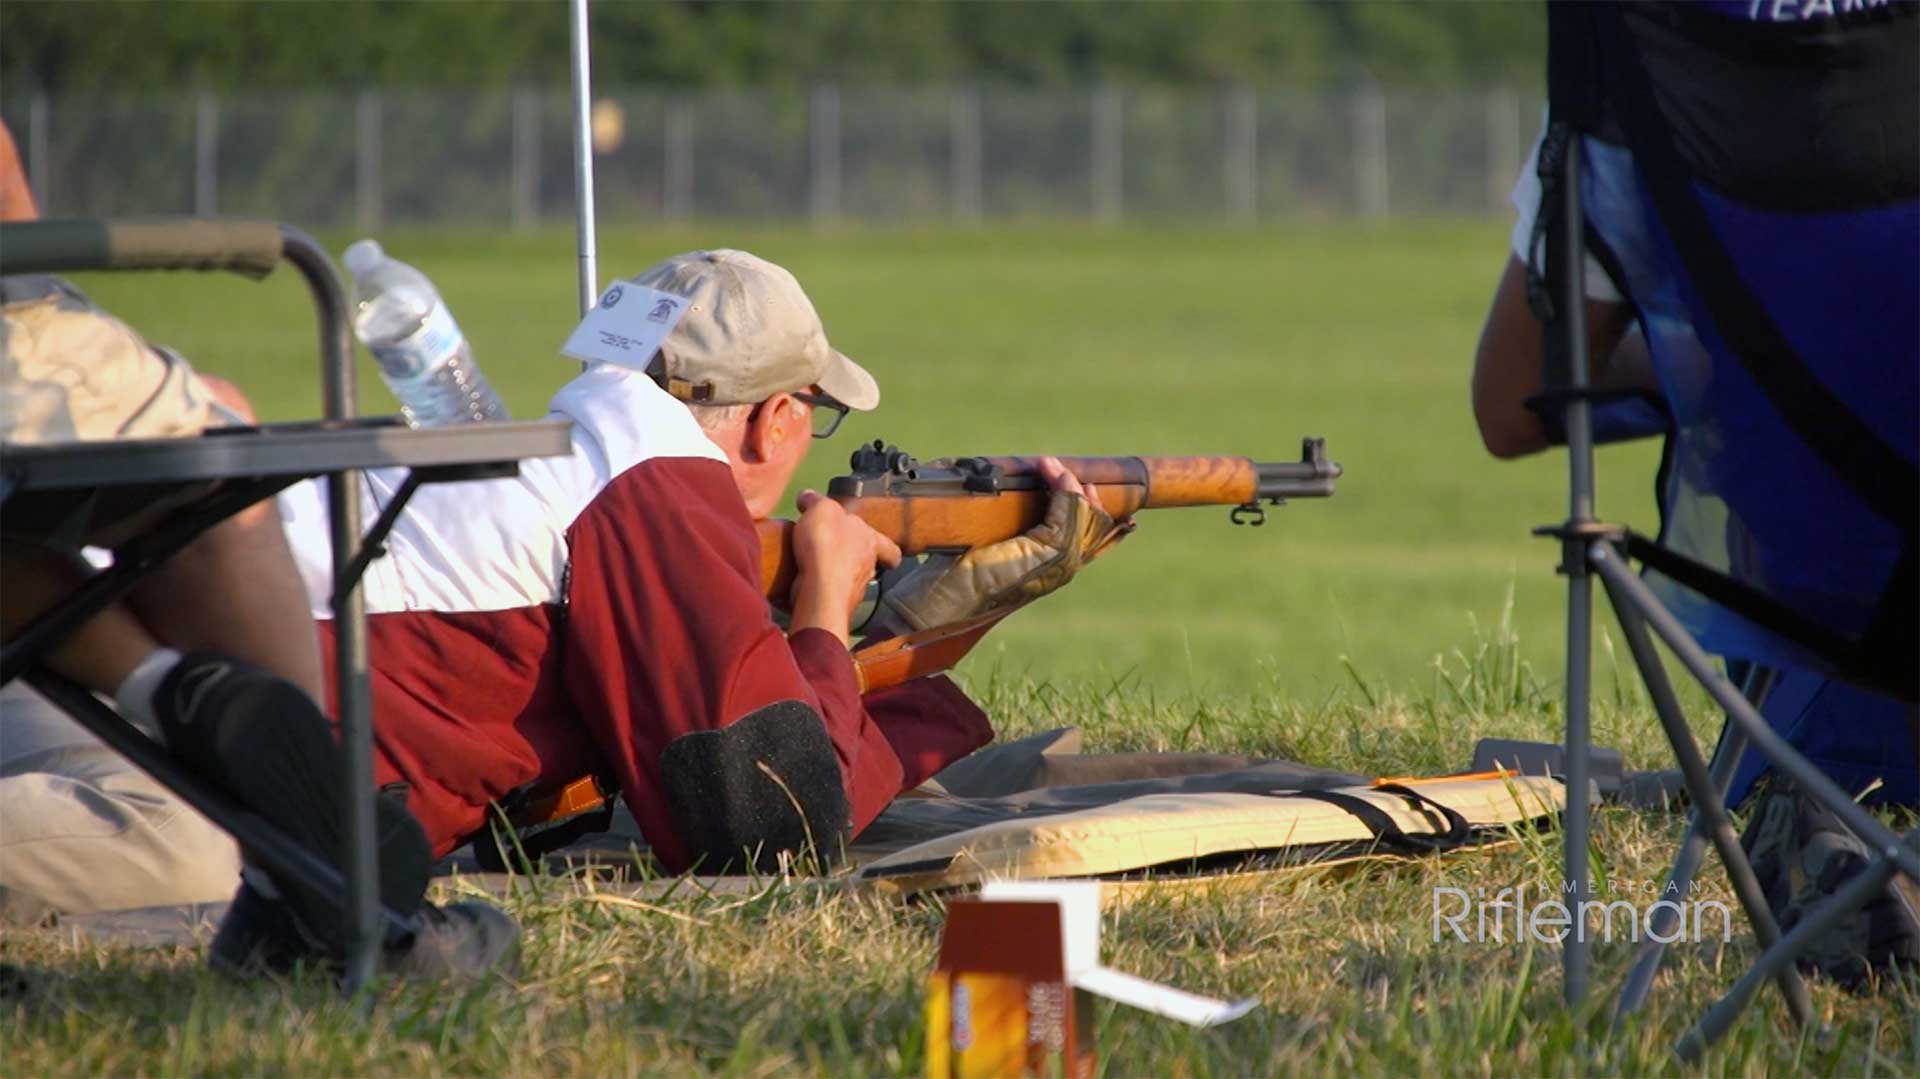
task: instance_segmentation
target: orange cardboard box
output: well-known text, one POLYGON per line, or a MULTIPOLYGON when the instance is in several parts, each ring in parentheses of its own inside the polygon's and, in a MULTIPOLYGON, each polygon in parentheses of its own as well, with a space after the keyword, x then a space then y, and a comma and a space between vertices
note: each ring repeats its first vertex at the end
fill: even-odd
POLYGON ((1256 1001, 1222 1002, 1150 982, 1099 966, 1100 888, 1093 882, 997 883, 985 885, 978 899, 953 901, 927 994, 927 1074, 934 1079, 996 1079, 1035 1076, 1092 1077, 1096 1060, 1091 1025, 1094 994, 1193 1025, 1210 1027, 1250 1012, 1256 1001))

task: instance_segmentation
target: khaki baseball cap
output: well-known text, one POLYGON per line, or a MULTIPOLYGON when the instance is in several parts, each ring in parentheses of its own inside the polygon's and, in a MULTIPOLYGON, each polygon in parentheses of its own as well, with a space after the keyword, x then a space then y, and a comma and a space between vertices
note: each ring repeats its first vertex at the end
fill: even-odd
POLYGON ((636 284, 684 296, 691 303, 662 345, 649 371, 677 398, 699 404, 756 404, 782 392, 796 392, 815 386, 852 409, 870 410, 879 403, 879 389, 871 374, 829 345, 820 318, 796 279, 784 268, 743 251, 721 250, 687 252, 665 260, 630 279, 636 284))

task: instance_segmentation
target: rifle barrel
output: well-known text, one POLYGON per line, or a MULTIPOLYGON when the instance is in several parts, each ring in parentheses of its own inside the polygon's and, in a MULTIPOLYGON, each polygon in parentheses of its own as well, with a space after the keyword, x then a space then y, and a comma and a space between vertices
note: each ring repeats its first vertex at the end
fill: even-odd
POLYGON ((1340 465, 1327 458, 1324 438, 1308 437, 1302 440, 1301 458, 1298 462, 1274 463, 1264 462, 1256 463, 1258 498, 1274 500, 1332 497, 1335 490, 1335 481, 1344 473, 1340 465))
POLYGON ((1256 462, 1258 498, 1264 499, 1325 498, 1335 494, 1335 481, 1343 474, 1340 465, 1323 460, 1317 461, 1295 462, 1256 462))

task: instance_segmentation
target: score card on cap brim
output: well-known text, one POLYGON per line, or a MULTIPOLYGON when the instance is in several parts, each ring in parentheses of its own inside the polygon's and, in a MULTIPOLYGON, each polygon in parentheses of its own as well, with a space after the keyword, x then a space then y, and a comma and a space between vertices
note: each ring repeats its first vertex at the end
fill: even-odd
POLYGON ((586 314, 560 349, 564 355, 589 363, 605 363, 644 371, 661 345, 688 308, 688 298, 628 282, 617 282, 606 290, 592 309, 586 314))

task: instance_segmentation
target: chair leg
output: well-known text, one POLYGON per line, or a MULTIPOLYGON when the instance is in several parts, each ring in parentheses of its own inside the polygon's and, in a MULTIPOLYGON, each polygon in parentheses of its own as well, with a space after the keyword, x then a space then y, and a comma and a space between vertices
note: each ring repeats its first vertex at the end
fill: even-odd
MULTIPOLYGON (((1764 952, 1741 978, 1676 1042, 1675 1054, 1689 1063, 1725 1034, 1751 998, 1761 980, 1793 966, 1794 958, 1809 942, 1845 916, 1870 901, 1897 870, 1889 860, 1877 857, 1853 878, 1810 910, 1779 942, 1764 952)), ((1908 833, 1909 846, 1920 831, 1908 833)))
POLYGON ((364 595, 354 577, 356 557, 363 543, 359 498, 361 475, 349 471, 331 474, 328 485, 330 536, 334 565, 335 680, 342 753, 344 804, 341 808, 344 842, 345 922, 347 931, 345 986, 350 995, 359 996, 376 976, 380 947, 379 872, 373 763, 372 708, 364 595))
MULTIPOLYGON (((1660 907, 1652 916, 1646 937, 1641 943, 1635 963, 1617 1001, 1613 1021, 1616 1032, 1626 1016, 1642 1005, 1660 969, 1677 914, 1667 907, 1660 907)), ((1694 807, 1661 895, 1690 895, 1694 877, 1703 861, 1707 842, 1705 817, 1694 807)), ((1748 745, 1744 735, 1730 723, 1723 726, 1721 739, 1710 765, 1710 775, 1720 802, 1724 804, 1725 795, 1748 745)), ((1744 693, 1758 705, 1763 704, 1775 678, 1772 670, 1756 667, 1744 693)))
MULTIPOLYGON (((1647 686, 1666 736, 1674 752, 1706 834, 1721 858, 1737 897, 1763 949, 1772 947, 1781 935, 1719 795, 1719 785, 1713 781, 1690 731, 1637 603, 1614 587, 1613 576, 1602 572, 1626 640, 1647 686)), ((1796 969, 1788 968, 1778 974, 1780 988, 1795 1025, 1804 1025, 1813 1015, 1810 996, 1796 969)), ((1595 566, 1616 565, 1606 544, 1593 545, 1595 566)))
MULTIPOLYGON (((1589 796, 1591 747, 1590 708, 1592 579, 1588 573, 1569 566, 1566 697, 1566 808, 1563 820, 1565 887, 1576 909, 1590 898, 1591 861, 1589 847, 1591 808, 1589 796)), ((1574 931, 1567 934, 1563 946, 1564 996, 1570 1007, 1578 1007, 1584 1000, 1589 980, 1590 954, 1580 920, 1576 915, 1574 931)))
POLYGON ((1593 564, 1613 591, 1630 599, 1647 623, 1750 741, 1776 768, 1801 787, 1802 791, 1833 813, 1880 857, 1888 858, 1908 878, 1920 882, 1920 851, 1903 843, 1898 835, 1854 801, 1852 797, 1772 730, 1747 700, 1715 669, 1713 661, 1650 590, 1620 560, 1596 545, 1593 564))

